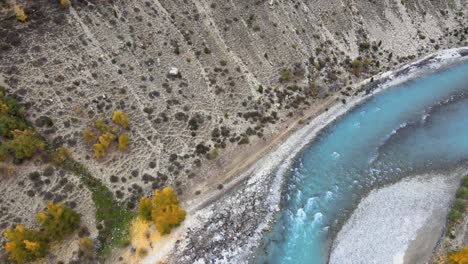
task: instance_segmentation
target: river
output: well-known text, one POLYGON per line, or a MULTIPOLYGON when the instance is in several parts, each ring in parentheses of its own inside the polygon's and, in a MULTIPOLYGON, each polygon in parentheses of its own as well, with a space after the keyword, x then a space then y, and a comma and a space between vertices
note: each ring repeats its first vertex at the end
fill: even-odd
POLYGON ((281 210, 272 231, 266 237, 263 244, 265 254, 256 257, 254 262, 274 264, 300 263, 317 264, 326 262, 329 254, 330 242, 362 198, 370 191, 408 176, 452 167, 468 159, 468 64, 464 63, 396 86, 378 93, 354 108, 321 131, 295 158, 286 179, 281 202, 281 210))

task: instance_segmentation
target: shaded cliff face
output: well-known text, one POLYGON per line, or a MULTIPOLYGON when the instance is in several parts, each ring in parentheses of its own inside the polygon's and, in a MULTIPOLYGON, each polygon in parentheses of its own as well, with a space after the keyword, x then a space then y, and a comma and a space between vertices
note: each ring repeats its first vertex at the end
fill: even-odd
MULTIPOLYGON (((292 120, 300 118, 300 113, 331 95, 338 94, 342 100, 351 92, 347 87, 364 77, 386 70, 439 48, 466 46, 467 0, 425 1, 410 0, 406 1, 321 0, 313 1, 206 1, 202 0, 92 1, 72 1, 72 8, 64 10, 54 0, 16 1, 24 7, 30 19, 25 23, 17 23, 9 5, 0 1, 0 82, 28 106, 29 117, 33 122, 41 116, 47 116, 54 120, 54 128, 37 128, 52 141, 63 144, 71 149, 76 159, 86 164, 95 177, 101 178, 120 200, 134 202, 142 195, 157 187, 171 185, 187 200, 198 191, 212 190, 222 179, 222 169, 230 164, 234 156, 246 153, 259 142, 270 139, 292 120), (129 114, 131 121, 131 150, 127 153, 112 151, 104 160, 93 160, 92 146, 83 143, 81 131, 92 126, 97 118, 109 119, 115 109, 122 109, 129 114), (360 56, 360 65, 352 67, 352 61, 360 56)), ((22 198, 18 193, 18 201, 7 205, 4 221, 27 213, 15 209, 22 198)), ((20 171, 15 181, 20 181, 30 169, 20 171)))

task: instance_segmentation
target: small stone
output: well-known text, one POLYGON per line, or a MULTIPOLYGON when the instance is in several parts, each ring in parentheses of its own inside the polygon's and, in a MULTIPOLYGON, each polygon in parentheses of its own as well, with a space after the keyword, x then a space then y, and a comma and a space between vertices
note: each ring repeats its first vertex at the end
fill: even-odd
POLYGON ((179 74, 179 70, 176 68, 175 67, 171 67, 169 71, 169 75, 174 76, 178 76, 179 74))

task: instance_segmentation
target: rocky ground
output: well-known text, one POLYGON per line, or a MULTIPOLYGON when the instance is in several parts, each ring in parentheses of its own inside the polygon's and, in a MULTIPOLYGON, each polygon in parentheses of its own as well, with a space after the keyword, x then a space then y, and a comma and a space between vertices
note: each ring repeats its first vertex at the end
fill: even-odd
MULTIPOLYGON (((138 198, 156 188, 167 185, 173 186, 187 204, 198 196, 219 189, 238 174, 240 165, 256 160, 247 158, 265 147, 292 124, 298 122, 309 109, 319 110, 336 100, 346 103, 354 85, 364 78, 385 71, 439 49, 467 45, 466 0, 432 1, 358 1, 354 0, 284 1, 173 1, 159 0, 137 1, 72 0, 71 9, 61 9, 58 1, 36 0, 16 0, 30 18, 24 24, 15 20, 11 1, 3 0, 0 4, 0 84, 7 87, 27 108, 28 118, 49 141, 67 146, 76 160, 86 165, 93 176, 102 180, 121 202, 133 208, 138 198), (131 149, 126 153, 114 151, 100 161, 93 158, 92 146, 83 142, 81 132, 92 125, 97 118, 109 119, 115 109, 124 109, 131 118, 131 149), (54 125, 47 127, 42 121, 44 116, 52 119, 54 125), (351 64, 359 56, 359 64, 351 64)), ((14 177, 1 176, 2 186, 9 191, 2 194, 2 206, 1 231, 17 219, 29 223, 36 209, 54 199, 76 204, 79 212, 92 222, 93 208, 85 189, 80 188, 77 180, 55 169, 52 176, 44 176, 45 166, 39 159, 17 166, 14 177), (23 198, 31 201, 32 208, 23 206, 23 198)))

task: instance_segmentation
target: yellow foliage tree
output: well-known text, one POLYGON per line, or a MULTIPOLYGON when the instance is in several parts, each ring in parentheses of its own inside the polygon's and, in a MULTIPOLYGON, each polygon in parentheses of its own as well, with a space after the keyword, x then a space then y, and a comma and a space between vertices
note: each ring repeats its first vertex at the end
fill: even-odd
POLYGON ((84 138, 85 142, 90 143, 95 141, 96 139, 96 133, 95 133, 92 131, 88 129, 85 129, 83 132, 83 140, 84 138))
POLYGON ((105 149, 107 149, 109 148, 111 143, 115 138, 115 137, 112 133, 108 132, 105 133, 99 137, 99 143, 105 147, 105 149))
POLYGON ((24 245, 25 243, 25 248, 31 251, 35 251, 39 249, 40 248, 40 244, 37 242, 35 242, 27 240, 23 240, 24 245))
POLYGON ((464 246, 460 251, 449 253, 448 258, 448 264, 468 264, 468 246, 464 246))
POLYGON ((8 113, 9 109, 8 105, 0 102, 0 113, 8 113))
POLYGON ((44 237, 38 232, 31 230, 27 228, 23 225, 17 225, 15 229, 8 228, 3 235, 9 240, 5 244, 5 249, 9 255, 9 259, 16 262, 21 263, 33 261, 40 258, 44 257, 46 253, 47 249, 47 244, 44 237))
POLYGON ((115 124, 118 125, 123 128, 128 128, 129 124, 128 116, 127 115, 124 111, 120 110, 118 110, 114 112, 112 119, 115 124))
POLYGON ((152 197, 152 202, 157 206, 174 205, 178 205, 179 203, 177 198, 174 193, 172 188, 170 187, 166 187, 161 191, 157 189, 155 192, 153 199, 152 197))
POLYGON ((98 141, 100 142, 94 145, 95 151, 95 158, 98 159, 106 156, 107 150, 110 146, 111 142, 115 139, 115 136, 112 134, 108 132, 106 132, 106 133, 100 136, 98 141))
POLYGON ((95 150, 94 155, 96 159, 103 158, 101 157, 105 157, 106 153, 106 149, 102 144, 98 143, 93 145, 95 150))
POLYGON ((70 0, 60 0, 60 3, 61 7, 65 9, 70 7, 71 5, 71 4, 70 0))
POLYGON ((20 6, 16 5, 14 8, 14 10, 16 15, 16 19, 21 22, 25 22, 28 18, 28 17, 24 11, 20 6))
POLYGON ((118 139, 119 149, 122 150, 126 150, 128 149, 129 141, 129 137, 127 135, 123 134, 121 135, 120 135, 118 139))
POLYGON ((138 209, 139 217, 144 220, 153 220, 154 223, 158 232, 163 235, 168 234, 175 227, 179 226, 181 222, 185 219, 186 213, 183 209, 179 207, 179 202, 173 191, 173 189, 169 187, 165 187, 162 191, 160 190, 156 190, 153 198, 152 199, 145 197, 141 198, 138 209))
POLYGON ((155 224, 156 228, 160 234, 169 234, 172 228, 179 226, 181 222, 185 219, 186 213, 184 210, 177 205, 167 205, 165 206, 156 206, 152 213, 153 220, 155 224))
POLYGON ((162 191, 158 190, 155 191, 155 195, 152 199, 153 207, 151 214, 152 218, 159 233, 163 235, 170 233, 171 229, 178 226, 185 218, 186 214, 184 210, 179 207, 179 202, 173 191, 173 189, 169 187, 165 187, 162 191))

